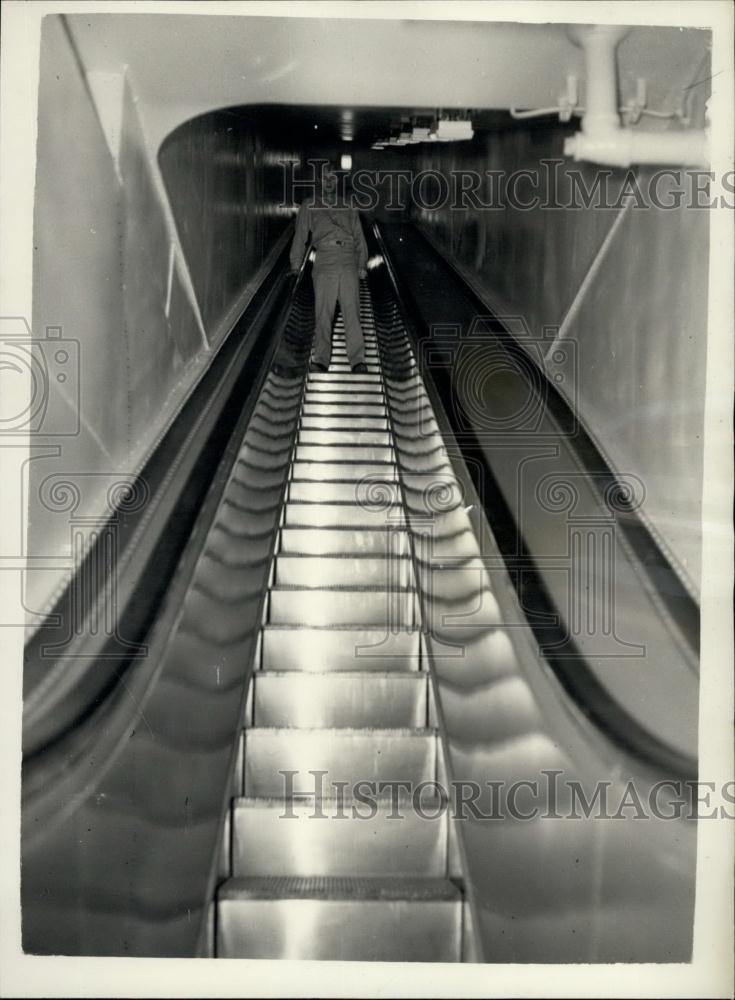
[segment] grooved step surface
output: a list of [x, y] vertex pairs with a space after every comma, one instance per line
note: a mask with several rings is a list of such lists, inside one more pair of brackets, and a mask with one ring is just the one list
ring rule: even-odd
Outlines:
[[[381, 880], [230, 880], [220, 892], [217, 927], [217, 954], [222, 957], [236, 957], [322, 960], [456, 962], [461, 958], [461, 901], [454, 887], [446, 888], [433, 880], [420, 880], [431, 884], [413, 889], [408, 882], [393, 878], [386, 882]], [[270, 895], [270, 888], [277, 888], [278, 896]]]
[[220, 899], [246, 899], [301, 898], [322, 899], [436, 901], [458, 902], [460, 898], [459, 889], [450, 880], [442, 878], [393, 877], [389, 879], [378, 877], [321, 877], [282, 876], [278, 877], [253, 877], [228, 880], [220, 891]]

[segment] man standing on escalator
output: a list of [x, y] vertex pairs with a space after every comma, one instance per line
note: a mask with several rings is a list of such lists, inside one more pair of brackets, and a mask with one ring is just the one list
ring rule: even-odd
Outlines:
[[326, 372], [329, 367], [332, 345], [332, 327], [336, 304], [339, 300], [344, 323], [347, 355], [353, 374], [367, 373], [364, 342], [359, 313], [359, 280], [366, 277], [367, 247], [357, 211], [346, 203], [344, 197], [338, 195], [338, 177], [332, 168], [326, 166], [322, 173], [321, 194], [311, 201], [302, 203], [299, 210], [290, 255], [291, 272], [298, 272], [309, 236], [315, 252], [313, 275], [315, 295], [315, 334], [313, 358], [310, 368], [311, 372]]

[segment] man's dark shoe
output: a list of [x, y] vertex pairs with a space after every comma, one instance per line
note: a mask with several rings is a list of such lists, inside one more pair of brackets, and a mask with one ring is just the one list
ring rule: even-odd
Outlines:
[[354, 374], [367, 374], [368, 370], [366, 363], [358, 363], [351, 367]]
[[328, 371], [328, 367], [320, 363], [316, 362], [312, 362], [310, 365], [309, 370], [311, 374], [320, 373], [325, 373]]

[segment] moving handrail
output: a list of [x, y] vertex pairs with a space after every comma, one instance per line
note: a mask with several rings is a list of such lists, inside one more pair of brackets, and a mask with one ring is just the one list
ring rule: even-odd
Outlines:
[[276, 534], [302, 388], [300, 380], [278, 380], [269, 371], [274, 354], [282, 347], [306, 366], [313, 324], [313, 307], [302, 269], [296, 281], [277, 279], [251, 348], [237, 343], [216, 387], [219, 418], [197, 440], [208, 468], [207, 478], [176, 490], [174, 533], [180, 543], [173, 573], [165, 575], [149, 628], [142, 636], [148, 653], [109, 673], [116, 679], [85, 715], [72, 719], [61, 736], [24, 762], [22, 855], [23, 945], [34, 953], [89, 954], [195, 955], [208, 897], [237, 725], [257, 640], [270, 551]]
[[[23, 745], [26, 762], [55, 743], [92, 713], [119, 681], [129, 663], [143, 652], [142, 643], [152, 624], [233, 425], [252, 405], [277, 345], [302, 277], [291, 285], [285, 272], [286, 258], [284, 252], [220, 349], [129, 491], [121, 494], [107, 524], [57, 601], [46, 623], [31, 636], [25, 647]], [[102, 621], [114, 614], [114, 628], [89, 630], [84, 623], [95, 616]], [[101, 578], [101, 586], [92, 589], [89, 583]], [[111, 544], [115, 550], [112, 560], [108, 554]]]
[[[528, 621], [545, 654], [545, 660], [559, 683], [585, 716], [589, 717], [610, 740], [627, 754], [633, 753], [654, 773], [667, 778], [691, 780], [697, 776], [697, 760], [665, 743], [652, 732], [642, 726], [605, 686], [588, 664], [583, 653], [562, 625], [548, 624], [560, 620], [559, 611], [534, 563], [515, 518], [499, 487], [485, 452], [464, 422], [461, 427], [461, 453], [472, 461], [458, 472], [484, 502], [487, 515], [504, 558], [523, 564], [523, 579], [527, 588], [524, 598], [527, 604], [529, 589], [532, 593], [535, 615]], [[426, 325], [405, 281], [400, 281], [390, 252], [379, 226], [374, 224], [372, 235], [384, 260], [393, 295], [415, 351], [418, 365], [438, 421], [444, 433], [451, 438], [457, 430], [457, 411], [461, 404], [453, 393], [449, 373], [423, 363], [422, 353], [418, 346], [420, 337], [427, 333]], [[512, 340], [509, 333], [501, 331], [502, 343], [512, 350], [521, 350]], [[697, 642], [688, 625], [692, 616], [686, 617], [689, 644]], [[556, 642], [558, 653], [550, 649]]]

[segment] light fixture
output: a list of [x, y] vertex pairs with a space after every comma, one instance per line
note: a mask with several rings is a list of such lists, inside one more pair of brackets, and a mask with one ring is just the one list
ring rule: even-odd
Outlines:
[[411, 133], [411, 137], [410, 142], [415, 143], [429, 140], [429, 135], [430, 131], [428, 127], [420, 127], [414, 126]]
[[436, 133], [436, 138], [440, 141], [454, 141], [469, 140], [473, 138], [474, 134], [471, 121], [466, 119], [460, 120], [453, 120], [440, 118], [437, 124]]
[[352, 166], [352, 156], [349, 154], [342, 154], [340, 160], [340, 169], [347, 171], [351, 170]]

